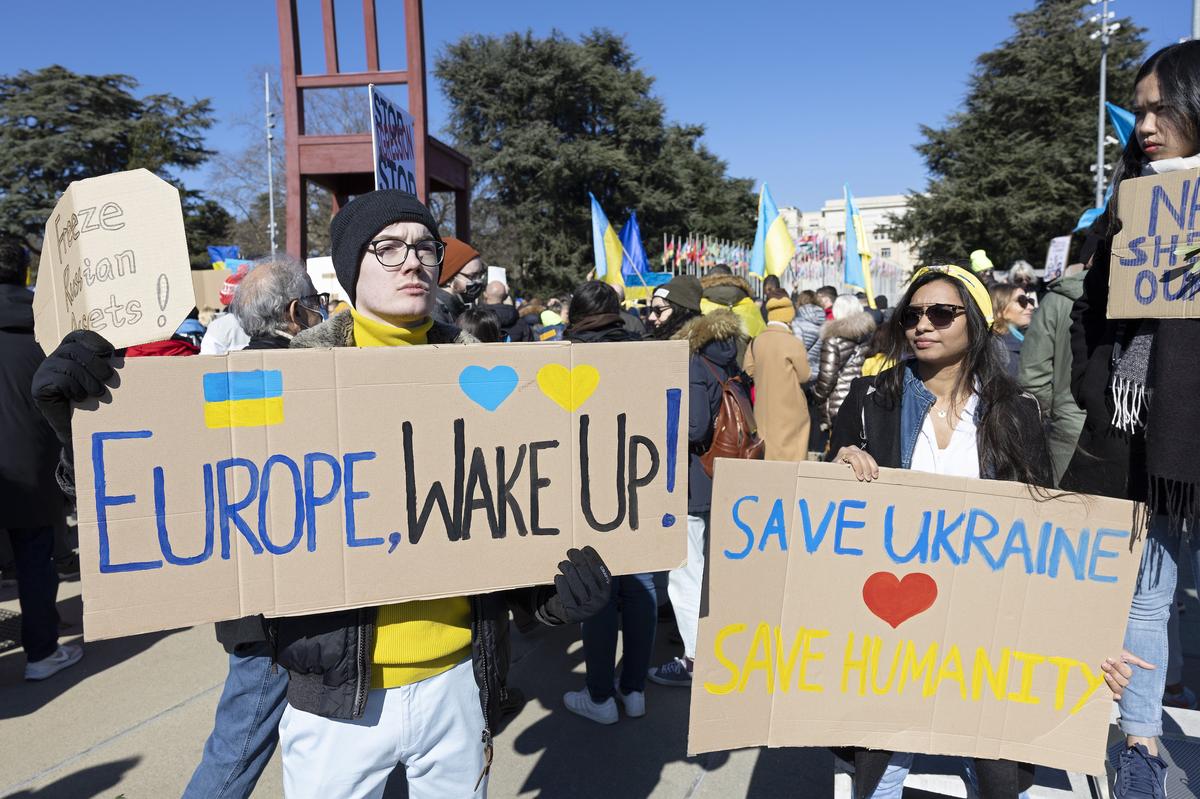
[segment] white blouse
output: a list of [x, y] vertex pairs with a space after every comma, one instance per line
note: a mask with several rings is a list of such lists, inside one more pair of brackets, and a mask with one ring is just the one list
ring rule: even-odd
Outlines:
[[916, 443], [910, 468], [941, 475], [980, 478], [977, 439], [977, 429], [974, 421], [978, 400], [978, 396], [973, 393], [963, 408], [948, 445], [945, 449], [939, 448], [932, 418], [933, 410], [927, 413]]

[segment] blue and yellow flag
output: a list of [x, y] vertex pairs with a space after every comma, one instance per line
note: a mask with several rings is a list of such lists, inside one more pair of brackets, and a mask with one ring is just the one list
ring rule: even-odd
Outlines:
[[257, 427], [281, 424], [283, 420], [282, 372], [278, 370], [255, 370], [247, 371], [207, 373], [203, 375], [204, 412], [206, 428], [214, 429], [241, 427]]
[[760, 191], [756, 234], [750, 258], [749, 273], [760, 278], [770, 275], [780, 276], [784, 274], [795, 252], [795, 245], [787, 230], [785, 223], [765, 182]]
[[870, 308], [875, 308], [874, 295], [870, 272], [870, 261], [872, 257], [862, 219], [849, 188], [845, 184], [845, 225], [844, 268], [843, 283], [862, 290], [867, 296]]
[[596, 279], [601, 280], [611, 285], [624, 285], [621, 270], [623, 257], [620, 239], [608, 220], [596, 198], [589, 192], [590, 201], [595, 265], [594, 272]]

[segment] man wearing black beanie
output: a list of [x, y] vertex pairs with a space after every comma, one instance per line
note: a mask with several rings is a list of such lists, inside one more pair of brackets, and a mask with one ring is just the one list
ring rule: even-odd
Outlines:
[[[277, 663], [288, 670], [288, 705], [278, 726], [287, 799], [355, 799], [380, 796], [394, 767], [404, 764], [410, 796], [485, 797], [492, 754], [491, 735], [506, 699], [502, 670], [506, 668], [509, 605], [549, 625], [582, 622], [607, 605], [612, 587], [608, 569], [592, 547], [568, 551], [553, 585], [482, 595], [410, 602], [270, 620], [267, 638], [273, 643]], [[345, 206], [330, 224], [335, 272], [353, 307], [293, 337], [295, 348], [397, 346], [475, 342], [452, 325], [437, 323], [430, 317], [445, 250], [428, 208], [410, 194], [387, 189], [362, 195]], [[114, 369], [112, 346], [93, 331], [75, 331], [43, 363], [34, 378], [34, 397], [61, 441], [70, 442], [72, 402], [103, 396]], [[381, 434], [395, 435], [403, 408], [380, 409]], [[73, 470], [68, 447], [59, 468], [59, 483], [73, 490]]]
[[[412, 796], [485, 796], [492, 734], [504, 696], [501, 647], [507, 636], [509, 603], [547, 624], [577, 623], [607, 605], [611, 578], [600, 557], [589, 547], [570, 551], [556, 580], [565, 590], [544, 587], [477, 596], [421, 601], [274, 620], [278, 662], [289, 671], [288, 707], [279, 726], [286, 797], [325, 798], [378, 796], [395, 765], [405, 765]], [[413, 195], [395, 190], [382, 190], [359, 196], [344, 207], [331, 223], [334, 269], [353, 307], [294, 337], [291, 347], [402, 346], [474, 342], [473, 338], [430, 317], [446, 249], [430, 212]]]

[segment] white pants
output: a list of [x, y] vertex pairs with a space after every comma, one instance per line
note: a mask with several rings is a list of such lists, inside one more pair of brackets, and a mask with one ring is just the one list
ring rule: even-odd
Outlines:
[[286, 799], [376, 799], [382, 797], [387, 779], [398, 763], [405, 767], [409, 799], [442, 799], [446, 797], [486, 797], [487, 777], [474, 789], [484, 766], [483, 732], [484, 720], [470, 659], [446, 672], [414, 684], [391, 689], [370, 691], [363, 716], [352, 721], [329, 719], [286, 706], [279, 727], [284, 777], [284, 792]]
[[700, 605], [705, 559], [708, 512], [700, 516], [688, 515], [688, 554], [686, 565], [669, 572], [668, 592], [673, 608], [678, 629], [684, 644], [684, 653], [687, 658], [695, 659]]

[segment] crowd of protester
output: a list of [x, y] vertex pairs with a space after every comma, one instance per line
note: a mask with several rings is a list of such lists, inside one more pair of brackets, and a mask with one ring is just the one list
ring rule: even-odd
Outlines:
[[[568, 551], [554, 585], [493, 595], [457, 597], [273, 620], [255, 616], [216, 624], [216, 637], [229, 656], [228, 677], [186, 797], [247, 797], [278, 746], [288, 797], [378, 797], [391, 770], [404, 767], [412, 796], [484, 796], [491, 762], [491, 735], [501, 717], [521, 709], [522, 696], [507, 680], [510, 615], [548, 625], [581, 624], [586, 675], [582, 687], [563, 696], [564, 709], [605, 726], [648, 713], [647, 683], [686, 688], [692, 681], [712, 498], [709, 450], [724, 397], [739, 396], [770, 460], [841, 462], [867, 482], [884, 466], [1107, 495], [1146, 503], [1149, 520], [1145, 562], [1134, 597], [1123, 652], [1102, 664], [1128, 740], [1114, 761], [1120, 799], [1161, 798], [1167, 765], [1157, 754], [1163, 705], [1196, 708], [1196, 694], [1182, 683], [1175, 596], [1178, 558], [1186, 551], [1200, 564], [1198, 536], [1186, 535], [1200, 518], [1200, 420], [1176, 399], [1200, 393], [1198, 320], [1112, 321], [1105, 314], [1114, 219], [1109, 213], [1073, 241], [1069, 267], [1049, 282], [1022, 260], [1001, 275], [982, 249], [916, 270], [896, 303], [827, 287], [785, 286], [773, 275], [759, 282], [719, 264], [702, 277], [680, 276], [632, 300], [621, 286], [589, 279], [567, 294], [519, 298], [505, 281], [487, 282], [486, 255], [454, 237], [440, 235], [434, 216], [414, 196], [387, 189], [358, 196], [331, 220], [332, 262], [345, 295], [335, 299], [317, 291], [301, 263], [285, 256], [264, 259], [226, 281], [223, 312], [203, 324], [194, 312], [170, 339], [124, 350], [125, 357], [200, 356], [250, 349], [490, 343], [686, 341], [689, 351], [687, 561], [671, 573], [612, 576], [593, 549]], [[95, 332], [75, 331], [47, 356], [33, 339], [32, 293], [25, 286], [30, 258], [21, 243], [5, 237], [0, 248], [0, 566], [17, 581], [27, 680], [43, 680], [81, 661], [82, 647], [58, 642], [57, 580], [77, 573], [64, 532], [75, 488], [70, 429], [72, 403], [103, 394], [114, 370], [113, 348]], [[1200, 166], [1200, 42], [1186, 42], [1159, 51], [1143, 65], [1136, 82], [1137, 125], [1113, 180], [1116, 194], [1125, 178]], [[860, 749], [840, 753], [853, 767], [857, 797], [900, 797], [911, 754]], [[980, 797], [1017, 797], [1030, 787], [1032, 766], [978, 759], [964, 765], [965, 776]], [[663, 663], [651, 663], [659, 619], [673, 618], [679, 654]]]

